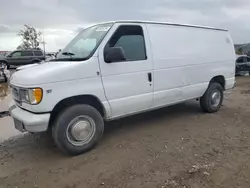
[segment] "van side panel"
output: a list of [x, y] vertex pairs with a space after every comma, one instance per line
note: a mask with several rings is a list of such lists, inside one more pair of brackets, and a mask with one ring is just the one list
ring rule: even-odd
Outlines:
[[232, 40], [228, 32], [216, 30], [190, 27], [154, 24], [147, 24], [147, 29], [149, 34], [153, 53], [154, 67], [154, 107], [173, 103], [202, 96], [206, 90], [211, 79], [216, 76], [220, 75], [224, 76], [226, 81], [229, 80], [230, 84], [226, 82], [226, 89], [233, 87], [235, 70], [235, 54]]

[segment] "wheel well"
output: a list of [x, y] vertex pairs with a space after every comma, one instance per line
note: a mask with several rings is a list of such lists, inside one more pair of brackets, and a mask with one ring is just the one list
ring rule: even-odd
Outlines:
[[0, 60], [0, 63], [4, 63], [7, 64], [7, 61], [3, 60]]
[[35, 59], [31, 61], [34, 63], [36, 63], [42, 61], [38, 59]]
[[218, 76], [217, 76], [211, 79], [210, 83], [215, 82], [220, 84], [223, 88], [224, 90], [225, 88], [225, 80], [224, 76], [220, 76], [222, 75]]
[[92, 95], [81, 95], [79, 96], [75, 96], [64, 99], [58, 103], [57, 104], [52, 111], [49, 124], [51, 127], [53, 123], [58, 114], [63, 110], [70, 106], [77, 104], [85, 104], [89, 105], [93, 107], [97, 110], [99, 111], [103, 118], [105, 116], [105, 112], [104, 108], [102, 104], [98, 98]]

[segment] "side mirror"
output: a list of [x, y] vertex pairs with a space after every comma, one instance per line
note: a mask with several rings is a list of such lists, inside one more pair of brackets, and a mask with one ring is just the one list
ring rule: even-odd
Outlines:
[[108, 48], [105, 53], [105, 62], [110, 63], [115, 62], [124, 61], [126, 60], [125, 55], [123, 48], [119, 47], [110, 47], [112, 48]]

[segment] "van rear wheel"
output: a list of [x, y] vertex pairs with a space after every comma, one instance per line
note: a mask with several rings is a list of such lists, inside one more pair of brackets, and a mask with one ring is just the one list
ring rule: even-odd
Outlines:
[[200, 101], [200, 105], [203, 111], [210, 113], [212, 113], [217, 112], [220, 108], [223, 102], [224, 96], [223, 90], [222, 86], [219, 83], [211, 82], [207, 90], [203, 96], [201, 97]]
[[104, 128], [104, 124], [103, 119], [100, 113], [94, 108], [88, 105], [74, 105], [64, 110], [57, 118], [53, 127], [52, 128], [52, 132], [53, 138], [57, 146], [64, 152], [70, 155], [78, 155], [83, 153], [93, 148], [101, 138], [103, 134]]

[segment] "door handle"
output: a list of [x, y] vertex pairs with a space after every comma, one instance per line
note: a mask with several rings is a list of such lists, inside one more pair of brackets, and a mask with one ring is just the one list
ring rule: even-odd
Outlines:
[[151, 82], [152, 82], [152, 73], [148, 73], [148, 81]]

